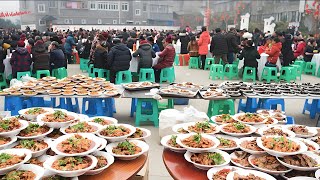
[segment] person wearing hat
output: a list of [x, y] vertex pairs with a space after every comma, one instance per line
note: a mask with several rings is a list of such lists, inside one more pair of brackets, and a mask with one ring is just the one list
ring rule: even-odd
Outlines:
[[72, 63], [72, 55], [73, 49], [76, 45], [74, 37], [71, 31], [70, 31], [67, 38], [65, 43], [64, 46], [67, 59], [69, 65], [70, 64]]
[[15, 78], [17, 77], [17, 72], [21, 72], [30, 71], [31, 60], [31, 56], [27, 49], [23, 47], [25, 47], [25, 43], [22, 41], [18, 41], [16, 50], [13, 52], [10, 61], [11, 66], [12, 64], [12, 77]]
[[54, 41], [53, 41], [49, 47], [50, 61], [50, 70], [59, 68], [63, 67], [67, 68], [67, 65], [64, 53], [60, 48], [60, 44], [58, 42]]
[[155, 52], [153, 50], [151, 44], [144, 40], [143, 39], [140, 43], [138, 50], [137, 50], [131, 55], [134, 57], [139, 57], [138, 73], [140, 70], [140, 68], [150, 68], [152, 67], [153, 59], [151, 59], [156, 57], [156, 56]]
[[35, 44], [34, 48], [32, 50], [32, 58], [33, 66], [32, 73], [35, 74], [37, 70], [50, 70], [50, 59], [49, 54], [46, 49], [45, 46], [44, 42], [42, 40], [38, 40]]

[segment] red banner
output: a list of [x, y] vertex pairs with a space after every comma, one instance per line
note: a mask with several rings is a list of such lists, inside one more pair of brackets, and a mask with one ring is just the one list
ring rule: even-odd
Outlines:
[[1, 12], [0, 14], [0, 18], [7, 17], [20, 16], [24, 15], [29, 14], [32, 12], [30, 11], [18, 11], [14, 12]]

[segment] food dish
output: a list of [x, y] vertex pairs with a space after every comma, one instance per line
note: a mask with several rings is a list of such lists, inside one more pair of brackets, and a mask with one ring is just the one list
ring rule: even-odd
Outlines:
[[114, 157], [110, 154], [106, 152], [100, 151], [96, 151], [98, 152], [94, 152], [92, 155], [97, 158], [97, 166], [93, 169], [86, 172], [85, 175], [93, 175], [101, 173], [102, 171], [106, 169], [111, 165], [114, 163]]
[[31, 158], [31, 151], [26, 149], [7, 149], [3, 150], [0, 150], [0, 175], [6, 174], [7, 173], [17, 168], [26, 162]]
[[4, 149], [16, 141], [17, 141], [17, 137], [15, 136], [11, 136], [13, 137], [0, 137], [0, 150]]
[[239, 139], [231, 136], [221, 135], [216, 135], [216, 137], [220, 142], [219, 146], [217, 147], [218, 149], [228, 151], [233, 150], [239, 148], [239, 144], [238, 143]]
[[218, 167], [227, 165], [230, 161], [230, 157], [229, 154], [223, 151], [219, 150], [211, 150], [207, 152], [198, 153], [194, 153], [187, 151], [184, 155], [185, 159], [189, 162], [195, 165], [195, 167], [199, 168], [200, 169], [207, 170], [213, 167]]
[[179, 153], [183, 153], [187, 150], [186, 149], [182, 147], [178, 144], [177, 144], [176, 140], [177, 138], [177, 134], [172, 134], [174, 135], [169, 135], [162, 137], [161, 142], [162, 146], [164, 146], [166, 148], [170, 149], [172, 151]]
[[258, 133], [262, 136], [282, 136], [291, 137], [295, 137], [296, 134], [293, 132], [287, 129], [280, 126], [271, 126], [273, 127], [268, 127], [260, 128], [258, 131]]
[[290, 125], [286, 128], [291, 131], [295, 133], [297, 137], [301, 137], [306, 138], [315, 136], [318, 133], [316, 128], [312, 127], [308, 127], [303, 125]]
[[119, 122], [114, 118], [103, 116], [99, 116], [95, 117], [89, 118], [89, 122], [92, 122], [97, 123], [104, 126], [107, 125], [113, 124], [117, 124]]
[[266, 120], [267, 119], [255, 113], [240, 113], [235, 115], [234, 114], [234, 119], [241, 122], [246, 124], [250, 124], [254, 125], [257, 124], [261, 124], [265, 123]]
[[280, 163], [277, 159], [277, 158], [268, 154], [263, 154], [261, 155], [250, 155], [248, 159], [250, 164], [255, 168], [259, 170], [270, 174], [277, 175], [289, 172], [292, 170], [288, 168]]
[[67, 126], [71, 123], [77, 119], [78, 119], [78, 115], [76, 113], [70, 112], [63, 110], [56, 110], [52, 113], [48, 113], [42, 114], [37, 117], [37, 122], [46, 124], [48, 126], [56, 129]]
[[243, 169], [238, 167], [232, 166], [226, 166], [222, 167], [214, 167], [208, 170], [207, 175], [208, 179], [211, 180], [226, 180], [227, 175], [231, 172], [238, 170], [243, 170]]
[[219, 140], [212, 136], [205, 134], [199, 134], [191, 133], [189, 134], [179, 134], [176, 140], [177, 143], [181, 146], [185, 148], [189, 151], [191, 152], [198, 153], [211, 150], [216, 148], [219, 146], [220, 142]]
[[116, 124], [114, 125], [108, 125], [98, 131], [97, 135], [101, 137], [106, 139], [111, 142], [122, 141], [133, 134], [136, 130], [136, 128], [130, 125], [126, 124]]
[[93, 133], [93, 134], [98, 132], [103, 126], [99, 124], [91, 122], [77, 122], [79, 123], [74, 123], [66, 127], [61, 128], [60, 131], [65, 134], [76, 133]]
[[151, 135], [151, 131], [147, 129], [143, 128], [136, 128], [136, 129], [135, 133], [128, 137], [127, 139], [131, 139], [130, 140], [134, 139], [138, 140], [142, 140], [150, 136]]
[[245, 169], [253, 169], [253, 168], [250, 164], [248, 160], [248, 159], [250, 155], [249, 153], [242, 151], [234, 151], [234, 152], [230, 154], [231, 160], [232, 163], [237, 166]]
[[223, 124], [234, 123], [236, 122], [232, 116], [228, 114], [221, 114], [223, 115], [219, 115], [211, 117], [211, 120], [216, 123], [220, 125]]
[[38, 157], [44, 154], [50, 147], [51, 140], [46, 138], [47, 139], [28, 139], [20, 140], [10, 145], [11, 148], [20, 149], [27, 149], [31, 151], [32, 151], [32, 157]]
[[40, 138], [44, 137], [49, 134], [53, 131], [53, 128], [49, 128], [48, 126], [44, 125], [40, 125], [40, 124], [36, 122], [31, 122], [33, 123], [29, 123], [29, 124], [26, 128], [21, 131], [20, 132], [17, 136], [20, 139], [31, 139]]
[[294, 155], [281, 157], [277, 157], [277, 160], [283, 165], [289, 168], [301, 171], [314, 171], [320, 168], [319, 166], [320, 162], [320, 157], [311, 152], [305, 152], [305, 153]]
[[19, 111], [19, 114], [27, 118], [28, 120], [35, 121], [38, 115], [50, 112], [53, 112], [53, 109], [49, 108], [35, 107], [36, 108], [31, 108], [23, 109]]
[[0, 118], [0, 136], [8, 137], [18, 135], [20, 131], [24, 129], [28, 126], [28, 122], [24, 120], [20, 120], [16, 117], [12, 116], [12, 117], [5, 118], [1, 120]]
[[240, 122], [235, 122], [237, 123], [231, 123], [222, 125], [221, 128], [221, 132], [224, 132], [222, 133], [227, 134], [233, 136], [242, 136], [249, 135], [255, 132], [256, 130], [256, 128], [250, 125], [244, 124]]
[[117, 142], [111, 143], [106, 146], [106, 151], [112, 155], [113, 156], [118, 158], [122, 160], [130, 160], [135, 159], [149, 150], [149, 144], [148, 146], [145, 142], [138, 140], [125, 140], [127, 141]]
[[32, 180], [40, 180], [41, 178], [44, 174], [44, 170], [43, 168], [36, 165], [28, 164], [23, 164], [16, 170], [14, 170], [6, 174], [2, 179], [10, 180], [17, 179]]
[[244, 137], [239, 140], [239, 145], [240, 149], [251, 154], [262, 154], [266, 152], [258, 146], [256, 140], [258, 138], [254, 137]]
[[307, 146], [309, 152], [310, 151], [318, 151], [320, 149], [320, 145], [319, 145], [315, 142], [309, 139], [297, 138], [296, 139], [301, 141], [302, 142]]
[[219, 126], [218, 126], [214, 124], [208, 122], [210, 121], [203, 121], [199, 122], [195, 122], [187, 123], [185, 127], [184, 125], [184, 129], [187, 131], [197, 133], [214, 134], [218, 133], [220, 131]]
[[172, 131], [176, 132], [175, 133], [183, 134], [187, 134], [190, 133], [183, 128], [187, 123], [183, 123], [181, 124], [177, 124], [173, 126], [172, 127]]
[[277, 180], [272, 176], [270, 175], [259, 171], [251, 170], [236, 170], [238, 171], [234, 171], [228, 174], [226, 180]]

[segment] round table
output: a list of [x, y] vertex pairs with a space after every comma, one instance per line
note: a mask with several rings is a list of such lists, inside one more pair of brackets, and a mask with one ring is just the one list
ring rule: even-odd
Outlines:
[[192, 164], [186, 161], [184, 157], [184, 153], [177, 153], [172, 151], [168, 149], [164, 149], [163, 152], [163, 161], [168, 171], [173, 178], [177, 180], [192, 180], [197, 179], [202, 180], [207, 179], [207, 171], [198, 169]]
[[142, 169], [145, 164], [146, 163], [148, 154], [144, 154], [142, 155], [136, 159], [127, 161], [116, 159], [114, 163], [109, 167], [105, 170], [99, 174], [91, 176], [81, 176], [80, 175], [79, 180], [113, 180], [126, 180], [133, 177]]

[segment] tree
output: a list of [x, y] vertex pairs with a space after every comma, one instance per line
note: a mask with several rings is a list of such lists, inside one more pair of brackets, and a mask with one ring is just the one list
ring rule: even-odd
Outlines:
[[313, 0], [311, 7], [310, 8], [308, 4], [306, 4], [305, 11], [306, 14], [312, 17], [313, 21], [312, 30], [314, 33], [318, 33], [319, 31], [320, 12], [320, 0]]
[[15, 25], [12, 21], [7, 19], [8, 20], [2, 19], [0, 19], [0, 28], [6, 29], [9, 28], [19, 28], [20, 26], [19, 25]]

